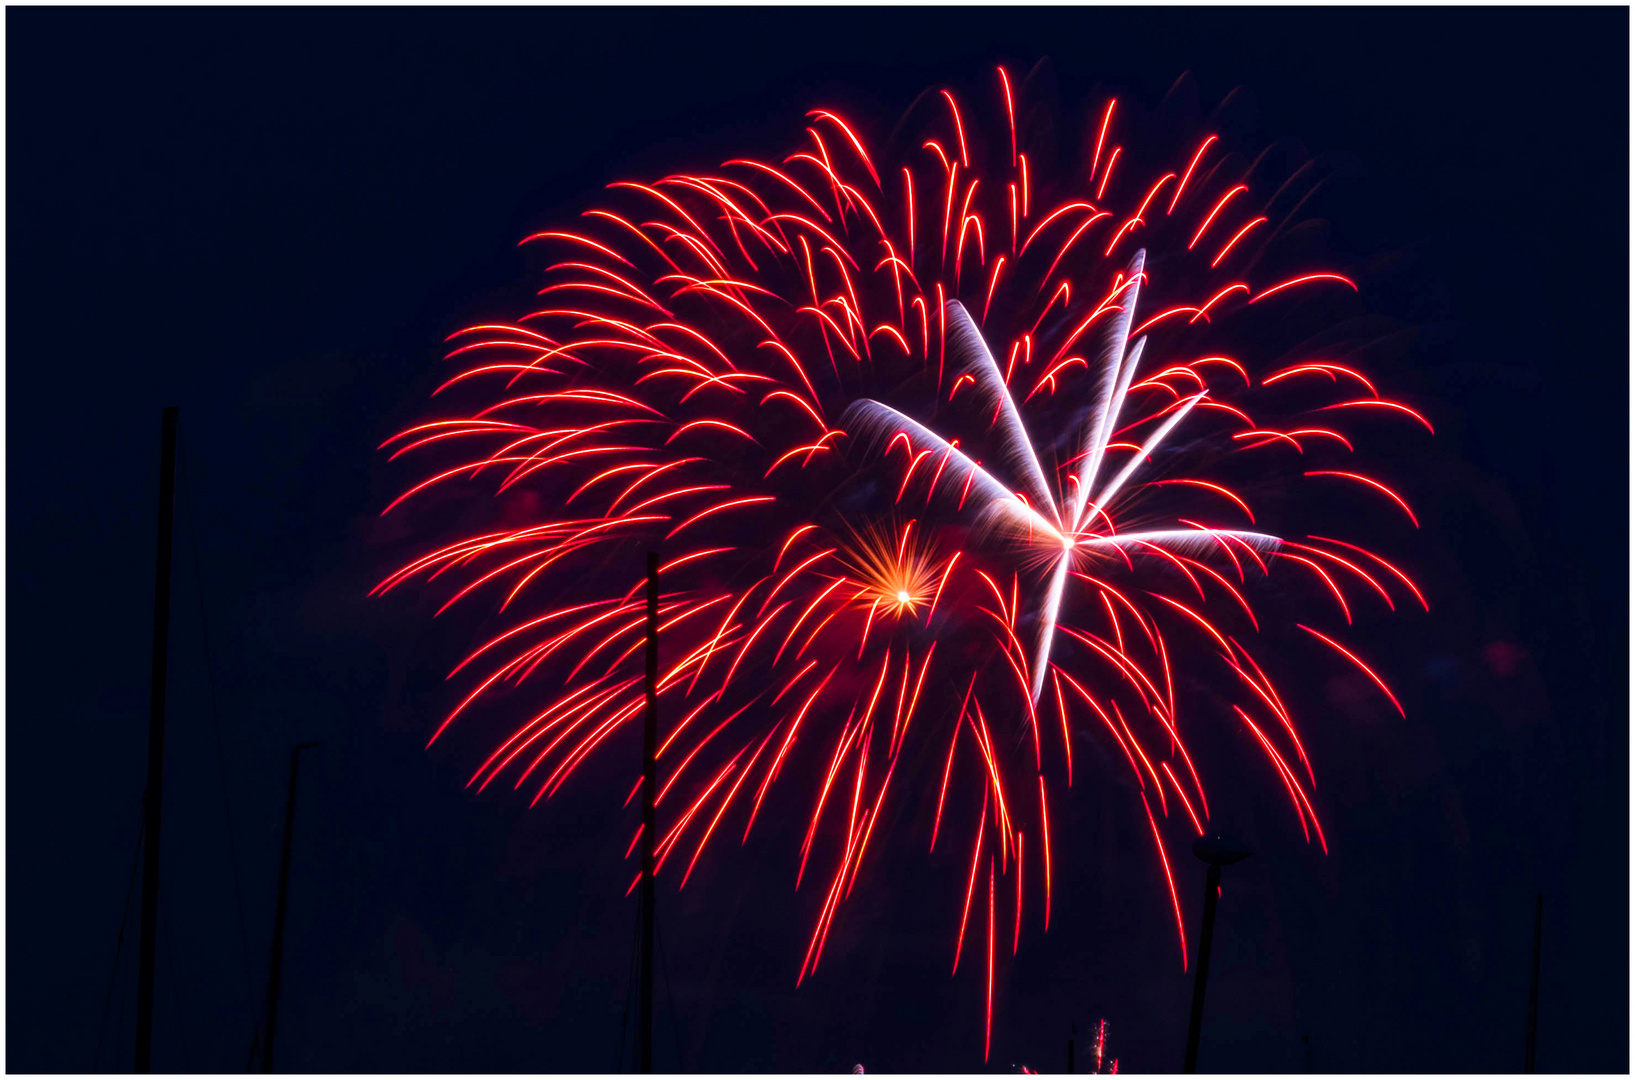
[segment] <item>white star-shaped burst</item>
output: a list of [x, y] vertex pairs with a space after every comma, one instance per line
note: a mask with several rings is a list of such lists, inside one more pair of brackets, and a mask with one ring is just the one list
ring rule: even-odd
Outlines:
[[1031, 696], [1036, 703], [1042, 687], [1069, 572], [1076, 550], [1152, 544], [1200, 550], [1227, 535], [1264, 551], [1278, 547], [1279, 538], [1258, 532], [1196, 528], [1103, 534], [1090, 527], [1143, 464], [1207, 394], [1204, 390], [1182, 400], [1117, 474], [1096, 490], [1111, 435], [1119, 429], [1119, 417], [1146, 344], [1146, 337], [1128, 341], [1144, 268], [1144, 252], [1137, 252], [1119, 290], [1119, 302], [1103, 346], [1103, 374], [1081, 435], [1081, 474], [1069, 477], [1071, 493], [1062, 498], [1049, 481], [1001, 371], [974, 321], [959, 301], [949, 301], [946, 306], [948, 352], [992, 410], [1004, 460], [1023, 488], [1015, 492], [935, 432], [890, 406], [868, 398], [851, 404], [841, 422], [867, 445], [885, 446], [902, 434], [916, 447], [941, 454], [942, 469], [969, 491], [983, 511], [1015, 527], [1033, 545], [1046, 549], [1054, 563], [1040, 607], [1040, 626], [1031, 675]]

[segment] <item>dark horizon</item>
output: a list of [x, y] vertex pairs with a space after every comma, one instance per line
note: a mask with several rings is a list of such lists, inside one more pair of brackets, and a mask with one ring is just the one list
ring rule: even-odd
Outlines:
[[[1331, 245], [1371, 273], [1366, 306], [1413, 335], [1384, 365], [1436, 422], [1434, 453], [1394, 463], [1423, 525], [1408, 553], [1432, 612], [1366, 628], [1409, 712], [1387, 723], [1317, 679], [1303, 720], [1331, 854], [1306, 846], [1271, 777], [1222, 777], [1223, 822], [1256, 852], [1224, 875], [1200, 1057], [1202, 1071], [1511, 1072], [1522, 1068], [1535, 895], [1545, 894], [1537, 1059], [1541, 1072], [1628, 1072], [1628, 11], [1619, 9], [20, 9], [9, 10], [7, 1069], [24, 1072], [131, 1068], [136, 913], [110, 999], [110, 971], [139, 823], [146, 745], [159, 408], [182, 408], [154, 1069], [236, 1072], [262, 1014], [290, 745], [322, 741], [303, 761], [279, 1014], [278, 1067], [296, 1071], [606, 1071], [615, 1065], [633, 928], [620, 784], [586, 783], [531, 811], [517, 794], [465, 790], [470, 746], [424, 748], [451, 692], [442, 679], [463, 629], [432, 622], [428, 592], [370, 600], [367, 591], [428, 539], [378, 515], [404, 485], [375, 448], [425, 412], [451, 330], [485, 314], [513, 315], [540, 267], [516, 241], [571, 220], [610, 182], [792, 145], [808, 108], [836, 106], [884, 135], [922, 91], [1050, 62], [1062, 127], [1072, 132], [1110, 92], [1154, 118], [1185, 74], [1206, 116], [1238, 86], [1253, 94], [1241, 137], [1350, 163], [1322, 212]], [[660, 875], [656, 1068], [695, 1071], [1062, 1071], [1072, 1022], [1082, 1071], [1099, 1016], [1123, 1072], [1179, 1069], [1192, 987], [1126, 791], [1087, 783], [1060, 810], [1064, 838], [1050, 936], [1025, 945], [995, 993], [994, 1055], [981, 1062], [981, 988], [970, 970], [949, 978], [948, 880], [964, 871], [906, 848], [836, 928], [819, 974], [794, 987], [806, 927], [789, 894], [788, 842], [716, 850], [681, 894]], [[1195, 945], [1205, 869], [1189, 856], [1175, 864], [1189, 942]]]

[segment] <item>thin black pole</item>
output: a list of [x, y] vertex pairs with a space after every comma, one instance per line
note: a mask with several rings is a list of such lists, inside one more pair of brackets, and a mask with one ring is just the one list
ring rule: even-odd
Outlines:
[[1536, 1039], [1542, 934], [1542, 891], [1537, 895], [1530, 989], [1526, 1021], [1525, 1055], [1523, 1072], [1531, 1074], [1535, 1072], [1536, 1054]]
[[147, 779], [144, 803], [145, 844], [139, 944], [135, 1072], [150, 1073], [154, 998], [165, 722], [175, 489], [178, 407], [163, 408], [161, 431], [161, 462], [152, 661], [150, 688], [150, 718]]
[[1075, 1073], [1076, 1028], [1076, 1023], [1070, 1026], [1070, 1035], [1067, 1046], [1067, 1073], [1071, 1075]]
[[303, 743], [292, 747], [291, 754], [286, 809], [268, 983], [262, 1062], [264, 1074], [273, 1072], [275, 1038], [281, 981], [281, 965], [292, 851], [300, 754], [304, 750], [318, 746], [318, 743]]
[[646, 571], [646, 663], [643, 749], [642, 850], [640, 977], [637, 1072], [652, 1073], [655, 885], [654, 880], [656, 774], [658, 650], [658, 579], [659, 555], [648, 551]]
[[1195, 979], [1183, 1073], [1195, 1074], [1213, 931], [1221, 872], [1219, 865], [1211, 863], [1206, 880], [1206, 895], [1195, 972]]

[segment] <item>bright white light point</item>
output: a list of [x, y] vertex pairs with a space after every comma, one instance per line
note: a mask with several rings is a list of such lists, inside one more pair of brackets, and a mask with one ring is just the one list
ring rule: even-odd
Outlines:
[[896, 595], [897, 603], [907, 605], [910, 601], [910, 594], [905, 590], [899, 590]]

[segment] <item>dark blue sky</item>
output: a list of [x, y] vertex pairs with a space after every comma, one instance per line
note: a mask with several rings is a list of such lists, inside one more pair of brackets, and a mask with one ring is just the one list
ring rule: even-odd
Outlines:
[[[240, 1069], [262, 998], [289, 744], [322, 739], [303, 776], [278, 1054], [282, 1068], [325, 1071], [602, 1071], [614, 1065], [631, 936], [617, 800], [588, 785], [533, 813], [516, 799], [468, 797], [458, 759], [424, 752], [454, 640], [431, 632], [424, 604], [364, 598], [403, 548], [375, 519], [394, 487], [373, 447], [422, 408], [448, 331], [528, 280], [520, 236], [575, 214], [606, 182], [784, 148], [808, 107], [836, 103], [885, 131], [926, 86], [967, 84], [1050, 57], [1064, 116], [1074, 124], [1109, 91], [1150, 110], [1189, 71], [1206, 113], [1240, 85], [1259, 103], [1243, 137], [1350, 157], [1357, 167], [1326, 210], [1336, 247], [1375, 268], [1368, 306], [1417, 331], [1389, 372], [1438, 422], [1435, 454], [1396, 465], [1425, 522], [1412, 557], [1434, 609], [1372, 632], [1410, 716], [1385, 725], [1319, 685], [1307, 727], [1333, 854], [1306, 849], [1263, 776], [1244, 779], [1235, 821], [1258, 855], [1228, 873], [1201, 1066], [1209, 1071], [1302, 1071], [1351, 1071], [1505, 1071], [1520, 1068], [1534, 893], [1547, 894], [1538, 1062], [1541, 1072], [1628, 1070], [1628, 11], [1600, 10], [335, 10], [8, 9], [7, 584], [7, 1065], [13, 1072], [131, 1067], [132, 947], [96, 1054], [143, 787], [159, 407], [181, 405], [186, 493], [180, 505], [155, 1068]], [[799, 935], [780, 852], [750, 847], [660, 902], [676, 1025], [661, 982], [658, 1066], [713, 1070], [978, 1070], [979, 983], [947, 977], [946, 866], [884, 878], [833, 935], [820, 977], [795, 990]], [[994, 1063], [1060, 1069], [1068, 1023], [1106, 1015], [1123, 1069], [1178, 1069], [1190, 982], [1179, 972], [1167, 903], [1151, 890], [1148, 850], [1123, 791], [1084, 785], [1058, 826], [1076, 848], [1059, 873], [1051, 937], [1024, 950], [1000, 989]], [[247, 926], [241, 936], [223, 807], [224, 768]], [[1202, 870], [1180, 867], [1188, 923], [1195, 923]], [[220, 767], [204, 657], [207, 622], [220, 727]]]

